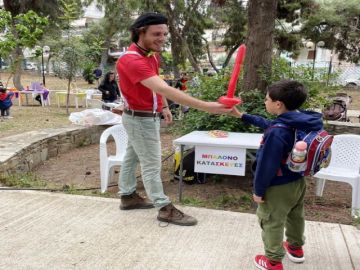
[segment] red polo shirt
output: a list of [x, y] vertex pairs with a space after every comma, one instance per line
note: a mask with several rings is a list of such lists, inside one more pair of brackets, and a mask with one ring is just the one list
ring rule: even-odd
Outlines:
[[[122, 94], [126, 100], [130, 109], [145, 111], [152, 111], [153, 105], [153, 92], [148, 88], [142, 85], [141, 81], [157, 75], [159, 74], [160, 58], [158, 54], [149, 57], [145, 56], [141, 50], [134, 44], [129, 47], [128, 51], [136, 51], [141, 55], [135, 54], [126, 54], [118, 59], [116, 66], [117, 72], [119, 76], [119, 83]], [[156, 93], [157, 105], [157, 110], [158, 112], [162, 111], [162, 96]]]

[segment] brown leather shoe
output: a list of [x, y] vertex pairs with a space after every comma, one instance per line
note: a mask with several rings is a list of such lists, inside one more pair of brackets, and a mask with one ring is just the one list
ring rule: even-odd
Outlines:
[[171, 223], [176, 225], [185, 226], [192, 226], [197, 224], [197, 220], [194, 218], [190, 216], [185, 214], [176, 208], [175, 208], [173, 204], [169, 203], [171, 204], [165, 206], [160, 209], [157, 218], [159, 221]]
[[133, 194], [127, 195], [123, 195], [121, 196], [121, 200], [120, 209], [123, 210], [139, 209], [143, 209], [154, 208], [154, 205], [148, 200], [140, 196], [135, 192], [131, 193]]

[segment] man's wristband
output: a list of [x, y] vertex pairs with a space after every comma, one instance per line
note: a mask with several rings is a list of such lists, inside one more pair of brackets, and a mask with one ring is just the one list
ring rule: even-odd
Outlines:
[[166, 109], [164, 108], [169, 108], [169, 106], [164, 106], [161, 108]]

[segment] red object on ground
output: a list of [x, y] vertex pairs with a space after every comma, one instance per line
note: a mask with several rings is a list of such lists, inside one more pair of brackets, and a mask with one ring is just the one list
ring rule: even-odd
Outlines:
[[234, 98], [234, 95], [238, 78], [240, 73], [241, 67], [242, 64], [245, 57], [246, 50], [246, 46], [244, 45], [245, 44], [241, 45], [238, 51], [233, 70], [230, 81], [228, 87], [227, 95], [225, 96], [220, 97], [218, 101], [223, 104], [233, 106], [241, 103], [241, 99], [237, 98]]

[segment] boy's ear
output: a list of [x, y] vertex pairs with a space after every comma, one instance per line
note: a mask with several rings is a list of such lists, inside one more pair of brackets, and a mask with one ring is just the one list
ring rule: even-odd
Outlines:
[[277, 104], [278, 109], [283, 110], [281, 109], [286, 109], [286, 108], [285, 104], [281, 101], [276, 101], [276, 106]]

